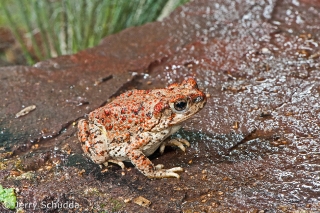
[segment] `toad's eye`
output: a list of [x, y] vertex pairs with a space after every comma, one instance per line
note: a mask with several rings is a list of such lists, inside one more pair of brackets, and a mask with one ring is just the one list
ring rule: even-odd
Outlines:
[[187, 105], [187, 101], [184, 99], [180, 99], [174, 103], [174, 108], [178, 111], [184, 111], [182, 110], [186, 109]]

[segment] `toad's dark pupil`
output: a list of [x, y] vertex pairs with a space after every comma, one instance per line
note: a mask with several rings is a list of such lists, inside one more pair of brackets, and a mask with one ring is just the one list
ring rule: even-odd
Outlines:
[[174, 107], [177, 111], [181, 111], [185, 109], [187, 105], [187, 102], [184, 100], [178, 100], [180, 101], [175, 102]]

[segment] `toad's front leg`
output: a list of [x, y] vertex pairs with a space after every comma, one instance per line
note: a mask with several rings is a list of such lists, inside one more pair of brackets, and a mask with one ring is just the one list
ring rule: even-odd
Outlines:
[[175, 173], [178, 172], [182, 172], [183, 168], [179, 167], [175, 167], [170, 169], [165, 169], [161, 168], [164, 166], [154, 166], [152, 162], [145, 156], [141, 150], [143, 146], [144, 146], [150, 141], [150, 137], [141, 137], [141, 135], [136, 137], [135, 137], [133, 143], [129, 144], [126, 150], [126, 153], [131, 162], [135, 165], [136, 168], [140, 171], [146, 176], [150, 178], [160, 178], [173, 177], [180, 178], [179, 174]]

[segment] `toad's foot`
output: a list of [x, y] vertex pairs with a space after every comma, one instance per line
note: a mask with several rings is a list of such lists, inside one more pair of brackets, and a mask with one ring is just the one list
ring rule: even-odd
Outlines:
[[165, 178], [174, 177], [179, 179], [180, 177], [180, 175], [176, 173], [178, 172], [182, 172], [184, 171], [183, 168], [179, 167], [175, 167], [170, 169], [162, 169], [163, 167], [164, 166], [160, 164], [155, 167], [156, 169], [152, 175], [149, 174], [148, 177], [151, 178]]
[[163, 164], [159, 164], [155, 166], [155, 168], [156, 170], [160, 170], [164, 168], [164, 165]]
[[119, 165], [122, 169], [123, 171], [125, 168], [125, 166], [122, 161], [113, 160], [109, 160], [105, 162], [102, 164], [106, 167], [107, 167], [109, 162], [112, 163]]
[[149, 178], [164, 178], [171, 177], [180, 178], [179, 174], [177, 174], [177, 172], [181, 172], [184, 170], [180, 167], [176, 167], [169, 169], [163, 169], [163, 165], [159, 164], [161, 165], [154, 166], [150, 160], [144, 154], [141, 150], [140, 148], [143, 145], [147, 144], [150, 140], [151, 139], [147, 137], [143, 138], [141, 134], [140, 136], [141, 138], [137, 137], [137, 140], [133, 141], [128, 147], [127, 145], [126, 153], [131, 162], [135, 165], [136, 168], [146, 176]]
[[190, 146], [190, 144], [187, 140], [180, 138], [176, 139], [172, 139], [168, 141], [161, 144], [160, 149], [160, 154], [163, 154], [164, 150], [166, 146], [176, 146], [180, 148], [183, 152], [185, 152], [185, 148], [184, 145], [188, 147]]

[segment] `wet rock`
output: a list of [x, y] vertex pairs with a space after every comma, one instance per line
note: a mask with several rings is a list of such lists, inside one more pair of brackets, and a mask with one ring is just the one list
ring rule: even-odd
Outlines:
[[[3, 163], [0, 177], [5, 187], [17, 187], [20, 191], [18, 200], [22, 202], [78, 202], [80, 210], [146, 211], [145, 208], [128, 201], [140, 196], [147, 198], [151, 203], [147, 211], [164, 212], [183, 212], [206, 211], [210, 212], [251, 211], [257, 212], [264, 211], [279, 212], [307, 210], [314, 211], [319, 210], [320, 120], [319, 96], [320, 92], [320, 53], [319, 35], [320, 5], [315, 1], [261, 1], [257, 2], [241, 0], [234, 1], [204, 0], [195, 1], [177, 9], [164, 21], [129, 29], [104, 39], [99, 46], [71, 56], [65, 56], [38, 63], [33, 67], [12, 67], [0, 69], [2, 104], [0, 111], [1, 145], [7, 147], [0, 152], [14, 151], [12, 155], [2, 155], [9, 159]], [[185, 153], [173, 148], [166, 149], [164, 155], [154, 154], [151, 158], [155, 164], [164, 164], [166, 168], [182, 166], [185, 170], [180, 179], [149, 180], [128, 163], [124, 171], [112, 164], [103, 174], [99, 167], [82, 156], [75, 134], [76, 130], [74, 125], [77, 119], [93, 109], [107, 102], [111, 96], [131, 88], [146, 89], [161, 87], [193, 75], [209, 96], [207, 106], [174, 136], [188, 139], [192, 146]], [[15, 170], [16, 165], [10, 165], [10, 156], [14, 159], [19, 157], [23, 165], [29, 165], [30, 170], [38, 170], [33, 180], [20, 180], [16, 182], [10, 177], [10, 170]], [[31, 105], [37, 105], [36, 109], [23, 117], [15, 118], [16, 113]]]

